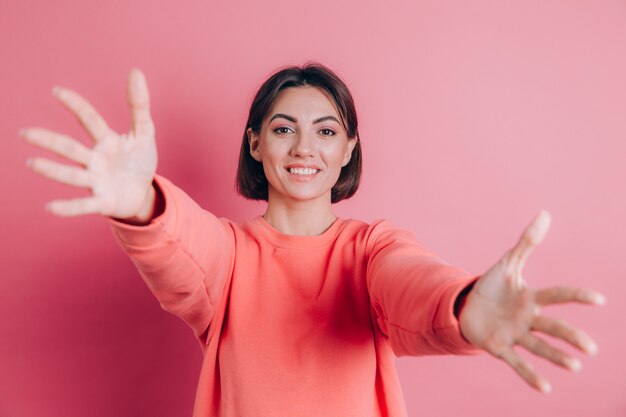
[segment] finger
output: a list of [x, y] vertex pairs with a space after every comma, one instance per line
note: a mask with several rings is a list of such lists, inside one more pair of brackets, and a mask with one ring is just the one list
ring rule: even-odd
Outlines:
[[581, 288], [567, 287], [553, 287], [535, 291], [536, 302], [540, 305], [560, 304], [564, 303], [573, 302], [598, 305], [604, 305], [606, 302], [606, 298], [601, 294], [595, 291]]
[[582, 368], [582, 365], [579, 360], [566, 354], [565, 352], [553, 347], [543, 340], [529, 333], [527, 333], [517, 341], [517, 344], [523, 347], [532, 353], [548, 360], [559, 366], [569, 369], [576, 372]]
[[511, 348], [508, 348], [501, 352], [500, 357], [512, 367], [518, 375], [524, 379], [530, 386], [544, 393], [550, 393], [551, 387], [547, 380], [538, 375], [533, 369], [529, 363], [524, 360]]
[[64, 135], [44, 129], [36, 128], [30, 128], [20, 132], [21, 136], [29, 143], [35, 145], [53, 152], [72, 161], [79, 163], [86, 166], [91, 158], [91, 151], [80, 143], [69, 136]]
[[43, 176], [61, 183], [73, 186], [89, 188], [91, 184], [89, 173], [84, 169], [72, 166], [62, 164], [43, 158], [36, 158], [28, 160], [28, 164], [31, 169], [37, 173]]
[[114, 133], [108, 126], [104, 119], [100, 116], [90, 103], [76, 92], [65, 88], [55, 87], [53, 93], [65, 107], [73, 113], [92, 138], [97, 142], [101, 141], [106, 137]]
[[127, 97], [131, 112], [132, 120], [132, 130], [135, 135], [141, 135], [154, 136], [155, 132], [154, 124], [150, 115], [149, 104], [149, 93], [145, 77], [140, 70], [134, 68], [129, 73], [127, 85]]
[[95, 197], [87, 197], [85, 198], [81, 198], [70, 200], [56, 200], [51, 202], [46, 205], [46, 209], [56, 215], [64, 217], [75, 216], [89, 214], [99, 214], [101, 211], [101, 202]]
[[581, 330], [577, 329], [563, 321], [545, 316], [538, 316], [531, 322], [531, 330], [542, 332], [556, 338], [563, 340], [582, 351], [590, 355], [594, 355], [597, 353], [598, 349], [597, 345], [590, 336]]
[[545, 210], [540, 212], [526, 228], [516, 245], [509, 251], [508, 256], [511, 265], [518, 275], [520, 275], [525, 262], [532, 251], [545, 237], [549, 228], [551, 220], [550, 214]]

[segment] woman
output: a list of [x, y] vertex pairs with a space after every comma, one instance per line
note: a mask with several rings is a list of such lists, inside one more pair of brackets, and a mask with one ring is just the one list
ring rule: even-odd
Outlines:
[[528, 289], [520, 274], [527, 256], [546, 234], [551, 220], [547, 212], [540, 213], [523, 233], [519, 242], [479, 278], [446, 264], [416, 242], [411, 234], [380, 220], [371, 224], [335, 216], [331, 204], [351, 196], [358, 188], [361, 159], [357, 120], [351, 95], [343, 82], [330, 70], [316, 63], [277, 71], [261, 86], [253, 101], [243, 137], [237, 178], [239, 192], [247, 198], [268, 200], [265, 214], [238, 224], [206, 212], [169, 181], [155, 173], [157, 157], [146, 82], [140, 71], [132, 69], [128, 83], [128, 97], [133, 123], [130, 134], [117, 135], [82, 97], [68, 89], [54, 89], [55, 96], [76, 116], [96, 143], [90, 150], [71, 138], [43, 129], [28, 128], [21, 133], [26, 141], [57, 153], [84, 167], [71, 167], [38, 158], [28, 163], [35, 172], [59, 182], [93, 190], [90, 198], [51, 202], [47, 209], [61, 217], [95, 213], [110, 217], [113, 231], [164, 308], [188, 322], [201, 344], [204, 356], [194, 411], [194, 416], [406, 416], [392, 355], [463, 354], [483, 350], [507, 362], [531, 386], [546, 393], [551, 387], [513, 349], [515, 344], [570, 370], [580, 370], [580, 361], [537, 338], [532, 332], [541, 332], [564, 340], [590, 355], [597, 351], [593, 340], [578, 329], [540, 314], [542, 305], [567, 302], [603, 304], [603, 295], [577, 288]]

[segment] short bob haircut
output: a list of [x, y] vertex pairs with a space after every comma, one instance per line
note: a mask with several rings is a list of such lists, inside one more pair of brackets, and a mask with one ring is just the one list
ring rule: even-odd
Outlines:
[[356, 191], [359, 185], [362, 162], [357, 116], [352, 96], [344, 82], [333, 72], [321, 64], [314, 62], [309, 62], [300, 67], [296, 66], [291, 66], [278, 70], [265, 81], [256, 94], [252, 103], [243, 136], [240, 152], [237, 174], [236, 189], [244, 198], [268, 201], [268, 182], [261, 163], [257, 161], [251, 156], [247, 133], [248, 127], [256, 134], [260, 133], [262, 124], [277, 97], [282, 90], [292, 87], [315, 86], [325, 91], [332, 97], [339, 114], [348, 138], [357, 138], [357, 142], [353, 150], [349, 163], [342, 167], [339, 178], [331, 191], [331, 204], [351, 197]]

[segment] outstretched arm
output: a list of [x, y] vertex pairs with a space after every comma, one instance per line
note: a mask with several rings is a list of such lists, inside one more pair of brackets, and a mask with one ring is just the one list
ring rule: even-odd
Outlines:
[[110, 129], [105, 121], [91, 105], [76, 92], [63, 88], [55, 88], [54, 95], [79, 121], [94, 142], [91, 148], [68, 136], [42, 128], [28, 128], [20, 132], [27, 142], [58, 154], [72, 164], [58, 163], [45, 158], [36, 158], [29, 161], [29, 166], [38, 174], [64, 184], [91, 189], [92, 193], [89, 197], [70, 200], [56, 200], [47, 205], [48, 210], [59, 216], [75, 216], [93, 213], [108, 216], [116, 238], [136, 266], [149, 287], [164, 309], [178, 316], [188, 323], [200, 339], [206, 338], [214, 315], [214, 309], [221, 303], [230, 274], [234, 242], [228, 225], [200, 207], [186, 194], [164, 178], [156, 176], [157, 156], [154, 126], [149, 113], [149, 94], [145, 78], [139, 70], [134, 69], [128, 74], [127, 97], [132, 117], [132, 126], [127, 134], [119, 134]]
[[522, 277], [522, 269], [526, 260], [536, 245], [542, 241], [547, 233], [550, 223], [550, 215], [543, 210], [525, 230], [517, 244], [510, 250], [498, 262], [479, 278], [467, 297], [459, 318], [461, 331], [464, 337], [473, 344], [507, 363], [529, 384], [534, 388], [544, 392], [550, 392], [550, 384], [533, 369], [513, 348], [517, 345], [560, 366], [576, 371], [581, 368], [580, 360], [554, 347], [538, 336], [537, 332], [561, 339], [587, 354], [596, 354], [597, 347], [592, 338], [582, 331], [560, 320], [546, 316], [541, 313], [541, 308], [548, 305], [571, 302], [600, 305], [605, 304], [605, 298], [599, 293], [586, 289], [567, 287], [559, 287], [537, 290], [528, 287]]
[[396, 355], [468, 354], [480, 351], [461, 337], [458, 320], [453, 313], [455, 301], [464, 288], [476, 280], [475, 276], [440, 259], [435, 253], [424, 247], [415, 239], [414, 233], [394, 227], [387, 221], [375, 221], [370, 228], [366, 279], [370, 300], [378, 327], [389, 339], [390, 345]]

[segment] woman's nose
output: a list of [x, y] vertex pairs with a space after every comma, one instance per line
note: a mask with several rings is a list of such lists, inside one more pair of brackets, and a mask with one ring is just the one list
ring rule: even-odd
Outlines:
[[314, 140], [313, 135], [305, 132], [303, 133], [301, 132], [296, 135], [291, 151], [293, 156], [303, 157], [312, 156], [314, 147]]

